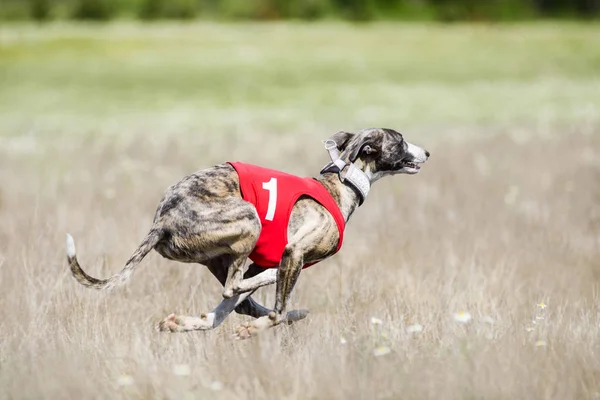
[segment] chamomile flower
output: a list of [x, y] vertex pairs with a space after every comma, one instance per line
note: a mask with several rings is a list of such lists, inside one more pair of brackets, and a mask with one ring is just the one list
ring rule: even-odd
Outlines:
[[423, 326], [420, 324], [414, 324], [407, 327], [406, 330], [409, 333], [419, 333], [423, 331]]
[[456, 322], [463, 323], [468, 323], [472, 318], [471, 314], [469, 312], [465, 311], [461, 311], [454, 314], [454, 319]]
[[121, 387], [129, 386], [134, 384], [134, 380], [132, 376], [128, 375], [122, 375], [117, 378], [117, 382], [118, 386], [123, 386]]
[[391, 351], [391, 349], [387, 346], [378, 346], [374, 349], [373, 354], [377, 357], [386, 355], [390, 353]]
[[174, 375], [179, 376], [186, 376], [190, 375], [191, 371], [191, 369], [189, 365], [185, 364], [177, 364], [179, 365], [174, 365], [172, 371]]

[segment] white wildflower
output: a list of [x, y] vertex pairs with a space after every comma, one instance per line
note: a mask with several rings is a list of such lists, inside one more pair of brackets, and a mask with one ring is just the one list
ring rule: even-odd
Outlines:
[[389, 347], [385, 346], [377, 346], [374, 350], [373, 352], [375, 356], [381, 356], [389, 354], [391, 351], [391, 349]]
[[471, 319], [472, 318], [470, 313], [466, 311], [460, 311], [462, 312], [455, 313], [454, 316], [454, 320], [461, 323], [466, 323], [470, 321]]
[[185, 364], [177, 364], [179, 365], [174, 365], [172, 371], [174, 375], [179, 376], [186, 376], [190, 375], [191, 371], [191, 369], [189, 365]]
[[380, 319], [376, 317], [371, 317], [370, 323], [372, 324], [370, 325], [383, 325], [383, 321]]
[[407, 327], [406, 330], [409, 333], [419, 333], [423, 331], [423, 326], [420, 324], [414, 324]]
[[117, 384], [120, 386], [129, 386], [134, 384], [134, 380], [132, 376], [128, 375], [122, 375], [117, 378]]

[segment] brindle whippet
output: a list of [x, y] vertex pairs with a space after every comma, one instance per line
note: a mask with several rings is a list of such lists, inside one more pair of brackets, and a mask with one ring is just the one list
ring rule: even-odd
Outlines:
[[[334, 218], [321, 204], [308, 197], [301, 197], [293, 207], [288, 226], [288, 241], [279, 267], [275, 269], [264, 269], [252, 263], [244, 274], [243, 267], [261, 232], [260, 219], [253, 205], [243, 200], [237, 173], [230, 164], [220, 164], [191, 174], [167, 189], [156, 211], [150, 231], [119, 273], [105, 280], [93, 278], [83, 271], [76, 257], [75, 245], [71, 236], [67, 234], [67, 256], [72, 274], [80, 284], [97, 289], [108, 289], [127, 281], [140, 261], [153, 249], [165, 258], [182, 262], [204, 264], [223, 286], [223, 301], [212, 312], [196, 317], [171, 314], [157, 325], [158, 330], [176, 332], [214, 329], [233, 311], [254, 317], [253, 321], [237, 328], [236, 338], [245, 338], [260, 330], [286, 322], [290, 323], [306, 317], [308, 310], [297, 310], [286, 313], [286, 305], [303, 265], [323, 260], [335, 253], [339, 234]], [[339, 132], [324, 142], [332, 160], [323, 168], [317, 180], [328, 190], [339, 207], [346, 222], [368, 194], [371, 184], [387, 175], [416, 174], [430, 155], [424, 149], [406, 142], [400, 133], [393, 129], [363, 129], [359, 133]], [[273, 310], [269, 310], [253, 300], [250, 296], [257, 288], [276, 283], [276, 298]]]

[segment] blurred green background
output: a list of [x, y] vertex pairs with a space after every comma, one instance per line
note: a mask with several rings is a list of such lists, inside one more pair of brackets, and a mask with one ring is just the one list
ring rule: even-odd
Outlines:
[[104, 20], [121, 17], [149, 20], [162, 18], [181, 19], [206, 18], [211, 19], [227, 19], [268, 20], [291, 19], [311, 20], [324, 19], [347, 19], [359, 21], [380, 20], [508, 20], [555, 17], [570, 18], [589, 18], [598, 17], [600, 10], [600, 0], [294, 0], [290, 1], [286, 0], [1, 0], [0, 5], [0, 19], [34, 19], [41, 20], [70, 18]]
[[137, 137], [156, 138], [174, 135], [198, 140], [203, 136], [252, 137], [253, 133], [269, 134], [289, 133], [298, 138], [307, 133], [321, 138], [340, 129], [358, 129], [370, 126], [386, 126], [440, 138], [470, 133], [481, 135], [511, 126], [531, 132], [557, 131], [560, 125], [594, 125], [600, 120], [600, 31], [597, 24], [544, 22], [494, 25], [482, 24], [388, 23], [361, 25], [344, 22], [294, 23], [287, 22], [189, 23], [158, 22], [150, 24], [122, 21], [105, 24], [55, 23], [41, 26], [29, 23], [10, 24], [0, 28], [0, 136], [55, 137], [59, 135]]
[[[416, 134], [418, 138], [453, 139], [471, 135], [481, 136], [509, 128], [521, 137], [534, 132], [560, 131], [560, 126], [597, 126], [600, 116], [600, 25], [595, 21], [574, 20], [596, 16], [600, 0], [555, 1], [545, 0], [438, 0], [370, 1], [326, 0], [289, 1], [273, 0], [53, 0], [0, 0], [0, 14], [7, 18], [37, 18], [48, 22], [6, 21], [0, 24], [0, 143], [7, 149], [24, 149], [62, 136], [111, 140], [159, 142], [163, 139], [176, 137], [198, 145], [236, 142], [243, 148], [245, 142], [285, 133], [291, 139], [278, 139], [279, 146], [297, 147], [300, 139], [309, 143], [341, 129], [387, 126]], [[565, 18], [502, 22], [475, 22], [471, 20], [528, 19], [558, 15]], [[108, 21], [71, 21], [74, 17]], [[449, 24], [435, 20], [467, 20]], [[374, 19], [367, 24], [355, 21]], [[137, 17], [155, 21], [140, 22]]]

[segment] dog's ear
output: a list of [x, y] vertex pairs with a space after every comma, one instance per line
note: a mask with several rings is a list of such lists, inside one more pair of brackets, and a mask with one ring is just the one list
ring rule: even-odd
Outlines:
[[336, 133], [328, 140], [333, 140], [336, 144], [339, 151], [343, 152], [352, 138], [353, 138], [355, 134], [350, 132], [340, 131]]
[[373, 154], [377, 152], [377, 149], [370, 143], [369, 142], [367, 137], [366, 139], [368, 140], [365, 140], [360, 143], [356, 143], [350, 154], [349, 160], [352, 162], [356, 161], [356, 160], [360, 154]]

